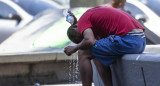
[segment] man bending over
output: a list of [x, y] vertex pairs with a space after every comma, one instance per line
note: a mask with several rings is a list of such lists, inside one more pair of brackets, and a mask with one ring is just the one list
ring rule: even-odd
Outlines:
[[[81, 16], [79, 20], [74, 22], [74, 24], [69, 27], [67, 34], [69, 38], [72, 42], [76, 43], [78, 45], [72, 46], [67, 46], [64, 51], [68, 56], [69, 56], [77, 51], [78, 51], [78, 56], [80, 75], [82, 82], [83, 86], [91, 86], [92, 80], [92, 74], [93, 74], [90, 60], [93, 59], [97, 60], [96, 63], [97, 68], [105, 86], [113, 86], [112, 83], [111, 73], [109, 65], [113, 63], [114, 61], [120, 57], [125, 54], [138, 54], [143, 52], [145, 47], [145, 44], [144, 27], [140, 25], [137, 21], [128, 14], [120, 10], [111, 7], [97, 6], [99, 7], [95, 7], [88, 10]], [[75, 16], [70, 12], [69, 12], [75, 19], [76, 20]]]

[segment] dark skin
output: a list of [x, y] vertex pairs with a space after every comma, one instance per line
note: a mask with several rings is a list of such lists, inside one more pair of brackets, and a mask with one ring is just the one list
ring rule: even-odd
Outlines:
[[[96, 39], [94, 36], [93, 32], [91, 28], [86, 29], [83, 33], [83, 36], [84, 37], [81, 37], [82, 35], [80, 33], [76, 35], [76, 40], [82, 40], [80, 39], [83, 38], [83, 40], [81, 42], [74, 46], [69, 46], [65, 47], [64, 52], [67, 53], [65, 54], [69, 56], [71, 55], [77, 51], [78, 51], [78, 59], [80, 74], [82, 82], [82, 85], [85, 86], [91, 86], [93, 75], [92, 67], [91, 62], [91, 61], [89, 60], [94, 59], [94, 62], [103, 81], [105, 86], [114, 86], [112, 85], [111, 72], [109, 67], [106, 67], [92, 56], [89, 50], [89, 48], [93, 46], [97, 40]], [[75, 24], [72, 29], [74, 29], [79, 32], [78, 29], [76, 28], [78, 28], [76, 24]], [[72, 14], [71, 14], [71, 15], [75, 16]], [[77, 22], [76, 20], [75, 22]]]
[[[80, 43], [74, 46], [67, 46], [64, 50], [65, 53], [67, 53], [65, 54], [69, 56], [74, 53], [78, 50], [78, 59], [80, 74], [83, 86], [91, 86], [93, 75], [92, 67], [91, 64], [90, 60], [93, 59], [94, 59], [94, 62], [102, 79], [102, 82], [103, 80], [105, 86], [113, 86], [112, 83], [111, 75], [111, 71], [110, 68], [105, 66], [92, 56], [89, 50], [87, 49], [94, 45], [97, 40], [95, 38], [93, 34], [93, 30], [92, 32], [91, 28], [86, 29], [83, 33], [84, 37], [84, 38]], [[74, 28], [72, 29], [76, 29], [78, 28]]]
[[[69, 46], [65, 47], [64, 52], [67, 53], [65, 54], [69, 56], [77, 51], [77, 50], [82, 49], [87, 49], [94, 45], [96, 41], [96, 40], [94, 36], [93, 31], [92, 32], [91, 28], [86, 29], [83, 33], [83, 37], [84, 37], [82, 41], [78, 44], [75, 46]], [[78, 31], [77, 28], [72, 28], [75, 29]], [[80, 36], [80, 33], [79, 34]], [[78, 38], [77, 37], [77, 39], [78, 39]]]
[[[80, 74], [83, 86], [91, 86], [93, 73], [92, 71], [92, 67], [90, 61], [90, 59], [93, 59], [91, 55], [89, 50], [86, 50], [90, 47], [93, 46], [96, 41], [96, 39], [95, 39], [92, 31], [91, 28], [87, 28], [89, 29], [86, 29], [83, 33], [84, 38], [83, 39], [80, 43], [75, 46], [67, 46], [64, 50], [65, 53], [67, 53], [65, 54], [69, 56], [74, 53], [78, 50], [79, 50], [78, 55], [78, 59]], [[78, 28], [73, 28], [76, 29]], [[79, 34], [80, 36], [80, 33]]]
[[68, 10], [68, 13], [71, 14], [69, 15], [74, 17], [74, 21], [73, 25], [76, 25], [77, 23], [77, 19], [72, 12]]
[[[93, 32], [91, 28], [86, 29], [83, 33], [83, 39], [80, 43], [75, 46], [67, 46], [64, 50], [64, 51], [66, 54], [66, 55], [70, 56], [71, 54], [76, 52], [77, 50], [82, 49], [89, 49], [89, 47], [93, 46], [95, 44], [96, 40], [94, 36]], [[76, 38], [77, 40], [81, 40], [80, 36], [81, 38], [81, 35], [79, 31], [78, 32], [77, 19], [71, 11], [68, 11], [69, 14], [74, 17], [73, 29], [74, 29], [80, 34], [77, 34]]]

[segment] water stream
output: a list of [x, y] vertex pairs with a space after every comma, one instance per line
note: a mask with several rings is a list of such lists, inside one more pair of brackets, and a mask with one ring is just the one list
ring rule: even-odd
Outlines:
[[[66, 57], [66, 65], [64, 67], [66, 71], [65, 70], [65, 75], [69, 77], [67, 77], [68, 79], [68, 83], [71, 84], [79, 84], [80, 82], [79, 74], [78, 63], [78, 58], [77, 54], [74, 54], [69, 57], [66, 56], [65, 59]], [[69, 58], [69, 59], [68, 60], [68, 58]]]

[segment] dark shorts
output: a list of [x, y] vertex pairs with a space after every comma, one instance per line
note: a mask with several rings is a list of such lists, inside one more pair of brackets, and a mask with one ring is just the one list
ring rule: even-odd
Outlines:
[[146, 44], [146, 40], [144, 36], [143, 38], [141, 37], [129, 35], [127, 35], [120, 37], [121, 36], [110, 35], [109, 37], [96, 41], [96, 42], [90, 49], [92, 55], [102, 63], [106, 66], [110, 65], [112, 63], [119, 57], [120, 57], [125, 54], [138, 54], [143, 52]]

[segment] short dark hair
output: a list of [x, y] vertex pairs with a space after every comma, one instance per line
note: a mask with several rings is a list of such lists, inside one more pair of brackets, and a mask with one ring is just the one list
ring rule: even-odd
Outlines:
[[[77, 30], [73, 29], [73, 25], [71, 25], [68, 29], [68, 31], [67, 31], [67, 36], [68, 36], [68, 38], [73, 42], [77, 44], [80, 43], [82, 40], [83, 39], [81, 35]], [[78, 37], [79, 37], [79, 38]], [[77, 39], [78, 38], [78, 39]]]
[[118, 5], [120, 3], [125, 3], [127, 1], [125, 0], [113, 0], [116, 5]]

